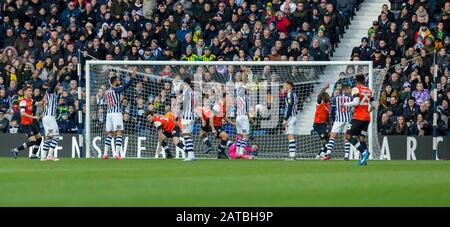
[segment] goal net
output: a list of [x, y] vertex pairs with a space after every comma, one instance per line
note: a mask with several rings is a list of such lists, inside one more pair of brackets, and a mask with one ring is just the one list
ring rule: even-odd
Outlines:
[[[332, 96], [338, 94], [342, 84], [355, 85], [355, 74], [366, 74], [368, 86], [378, 94], [382, 84], [372, 75], [372, 62], [228, 62], [224, 61], [208, 62], [154, 61], [87, 61], [86, 68], [87, 104], [87, 120], [85, 124], [86, 148], [86, 157], [100, 157], [104, 149], [106, 113], [105, 91], [111, 88], [109, 78], [116, 74], [123, 84], [127, 83], [133, 74], [135, 78], [133, 84], [120, 95], [124, 124], [122, 156], [129, 158], [144, 158], [165, 157], [159, 146], [157, 129], [145, 118], [150, 109], [157, 114], [164, 115], [169, 112], [173, 115], [179, 115], [181, 94], [180, 87], [182, 79], [190, 76], [195, 96], [196, 110], [210, 106], [208, 95], [208, 91], [214, 89], [216, 96], [225, 96], [227, 117], [233, 121], [236, 116], [234, 103], [237, 87], [247, 87], [249, 98], [249, 116], [251, 120], [249, 143], [250, 149], [257, 158], [267, 158], [280, 159], [288, 157], [288, 141], [282, 124], [285, 107], [283, 88], [283, 82], [288, 80], [294, 83], [294, 91], [298, 98], [298, 111], [295, 132], [298, 158], [308, 159], [315, 158], [323, 145], [319, 136], [313, 129], [313, 124], [317, 97], [321, 89], [330, 84], [326, 91]], [[203, 122], [200, 113], [193, 127], [194, 151], [198, 158], [217, 158], [217, 137], [211, 133], [207, 134], [213, 148], [211, 152], [206, 152], [208, 148], [203, 139], [199, 137]], [[376, 137], [376, 122], [372, 122], [369, 133], [369, 148], [374, 159], [379, 156], [379, 147]], [[343, 135], [338, 135], [333, 153], [333, 159], [343, 159]], [[236, 129], [233, 124], [227, 123], [222, 127], [232, 141], [236, 140]], [[169, 142], [172, 153], [181, 159], [184, 153]], [[351, 158], [358, 159], [360, 155], [352, 149]]]

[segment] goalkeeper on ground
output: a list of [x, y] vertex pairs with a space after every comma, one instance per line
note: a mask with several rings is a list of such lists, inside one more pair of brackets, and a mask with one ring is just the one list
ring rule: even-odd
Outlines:
[[228, 158], [225, 152], [226, 147], [231, 147], [232, 143], [227, 134], [224, 130], [223, 126], [225, 122], [232, 123], [230, 119], [226, 116], [227, 110], [226, 108], [225, 93], [223, 93], [221, 98], [216, 95], [215, 90], [211, 88], [208, 91], [208, 97], [212, 103], [208, 106], [201, 108], [199, 115], [201, 115], [203, 123], [202, 124], [202, 129], [200, 133], [206, 136], [207, 133], [210, 132], [215, 135], [219, 142], [218, 147], [218, 159], [228, 159]]

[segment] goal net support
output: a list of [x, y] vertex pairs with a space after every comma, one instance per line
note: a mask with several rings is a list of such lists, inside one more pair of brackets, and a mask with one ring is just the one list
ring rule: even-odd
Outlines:
[[[100, 157], [104, 149], [106, 114], [105, 92], [111, 87], [109, 79], [112, 75], [117, 75], [123, 85], [130, 80], [133, 73], [135, 79], [131, 87], [121, 93], [120, 99], [124, 122], [122, 156], [129, 158], [144, 158], [165, 157], [161, 152], [156, 128], [145, 118], [150, 109], [161, 116], [169, 112], [175, 116], [179, 115], [181, 107], [179, 103], [181, 98], [180, 85], [184, 77], [191, 77], [195, 98], [196, 110], [212, 106], [207, 94], [212, 88], [217, 96], [226, 97], [226, 114], [232, 121], [236, 118], [234, 102], [237, 88], [242, 86], [247, 89], [249, 97], [249, 115], [251, 119], [249, 146], [253, 146], [257, 158], [281, 159], [288, 157], [288, 141], [282, 124], [285, 105], [282, 89], [284, 80], [294, 82], [294, 89], [299, 101], [295, 133], [298, 158], [308, 159], [315, 158], [323, 144], [312, 128], [317, 96], [326, 83], [330, 85], [327, 91], [330, 95], [337, 94], [341, 83], [345, 83], [353, 87], [355, 74], [365, 74], [368, 86], [374, 91], [376, 101], [378, 99], [383, 80], [374, 76], [371, 62], [255, 62], [226, 61], [204, 62], [166, 61], [86, 61], [86, 116], [85, 129], [86, 157], [91, 158]], [[214, 151], [206, 153], [207, 146], [199, 136], [202, 124], [201, 116], [195, 122], [193, 129], [194, 151], [198, 158], [216, 158], [217, 137], [211, 133], [207, 134]], [[373, 158], [378, 158], [380, 152], [376, 128], [376, 114], [372, 113], [372, 122], [369, 128], [368, 144]], [[333, 154], [334, 159], [343, 159], [343, 137], [341, 133], [337, 139]], [[236, 127], [228, 122], [223, 128], [233, 142], [236, 137]], [[183, 153], [169, 142], [172, 153], [182, 157]], [[359, 158], [359, 154], [356, 152], [350, 157]]]

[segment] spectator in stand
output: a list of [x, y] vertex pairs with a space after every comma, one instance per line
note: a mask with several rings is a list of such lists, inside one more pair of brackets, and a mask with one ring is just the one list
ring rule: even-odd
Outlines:
[[402, 105], [398, 103], [398, 97], [396, 96], [392, 96], [390, 99], [390, 104], [387, 110], [392, 112], [392, 116], [397, 117], [397, 116], [401, 116], [403, 113], [403, 107]]
[[416, 84], [416, 90], [412, 92], [412, 98], [413, 96], [416, 100], [416, 103], [419, 105], [425, 101], [431, 99], [429, 91], [426, 88], [425, 90], [422, 82], [420, 82]]
[[380, 106], [381, 104], [383, 108], [388, 108], [391, 102], [390, 101], [391, 97], [397, 97], [397, 92], [394, 90], [393, 89], [391, 84], [387, 84], [386, 83], [385, 88], [381, 93], [380, 102]]
[[2, 107], [4, 108], [0, 108], [0, 133], [6, 133], [9, 126], [9, 121], [6, 116], [6, 107]]
[[359, 51], [360, 57], [361, 60], [366, 61], [370, 60], [371, 57], [373, 53], [373, 48], [369, 47], [368, 45], [369, 39], [367, 37], [363, 37], [361, 40], [361, 44], [358, 50], [356, 51]]
[[431, 110], [430, 112], [431, 104], [431, 103], [428, 99], [426, 102], [422, 103], [419, 107], [420, 112], [418, 113], [421, 113], [425, 120], [429, 121], [427, 122], [432, 122], [433, 116], [433, 114]]
[[381, 121], [378, 128], [378, 132], [382, 135], [392, 135], [393, 133], [393, 127], [390, 119], [387, 113], [383, 113], [382, 116]]
[[411, 129], [411, 134], [420, 136], [431, 135], [431, 126], [429, 122], [424, 119], [423, 115], [419, 113], [417, 116], [415, 123], [410, 127]]
[[446, 129], [447, 132], [450, 127], [450, 119], [449, 121], [450, 116], [450, 112], [449, 103], [448, 99], [443, 99], [442, 103], [441, 105], [437, 107], [437, 111], [439, 114], [439, 120], [442, 121], [442, 124]]
[[287, 33], [291, 24], [291, 23], [284, 13], [282, 11], [278, 11], [276, 15], [269, 19], [268, 24], [269, 25], [273, 23], [277, 24], [276, 25], [276, 29], [281, 32], [286, 33]]
[[78, 130], [77, 126], [75, 122], [69, 119], [69, 114], [68, 112], [63, 114], [62, 115], [60, 119], [57, 123], [59, 127], [59, 131], [62, 133], [76, 133]]
[[313, 39], [318, 39], [319, 41], [319, 46], [322, 51], [327, 57], [328, 60], [330, 54], [331, 54], [333, 47], [331, 44], [330, 39], [326, 36], [325, 35], [325, 30], [324, 26], [320, 26], [322, 27], [319, 27], [317, 34]]
[[389, 84], [391, 84], [393, 91], [397, 92], [397, 93], [401, 92], [404, 84], [404, 82], [402, 78], [401, 79], [398, 73], [394, 72], [390, 77], [388, 81]]
[[402, 9], [402, 5], [404, 2], [404, 0], [389, 0], [390, 4], [390, 9], [395, 12], [400, 11]]
[[19, 127], [18, 121], [16, 120], [11, 120], [11, 121], [8, 127], [7, 132], [7, 133], [12, 134], [16, 134], [20, 132]]
[[312, 57], [314, 61], [327, 61], [328, 59], [327, 55], [320, 49], [319, 44], [319, 39], [314, 39], [312, 42], [312, 44], [310, 52], [309, 52]]
[[407, 104], [405, 108], [403, 110], [403, 115], [407, 123], [412, 123], [416, 118], [419, 112], [419, 108], [416, 104], [416, 100], [414, 97], [410, 97], [407, 102]]
[[405, 118], [401, 115], [397, 117], [397, 121], [396, 122], [393, 126], [393, 135], [406, 135], [404, 136], [410, 135], [410, 130], [406, 123]]

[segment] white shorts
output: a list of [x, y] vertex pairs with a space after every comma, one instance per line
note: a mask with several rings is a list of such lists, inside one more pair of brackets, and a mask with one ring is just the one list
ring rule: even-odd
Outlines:
[[244, 116], [246, 115], [242, 116], [238, 116], [236, 117], [236, 121], [237, 133], [240, 134], [249, 134], [250, 128], [250, 126], [248, 116]]
[[109, 132], [113, 132], [121, 130], [124, 130], [123, 117], [122, 113], [108, 113], [106, 117], [106, 131]]
[[193, 130], [193, 126], [195, 122], [195, 120], [182, 119], [181, 122], [181, 127], [182, 125], [181, 132], [183, 134], [192, 134]]
[[48, 137], [59, 136], [59, 129], [57, 123], [57, 122], [54, 116], [44, 116], [42, 119], [42, 121], [44, 129], [45, 136]]
[[295, 131], [296, 122], [297, 118], [291, 116], [287, 121], [287, 123], [286, 134], [291, 135], [293, 135]]
[[331, 132], [336, 133], [345, 133], [350, 127], [351, 126], [349, 122], [334, 122], [332, 128]]

